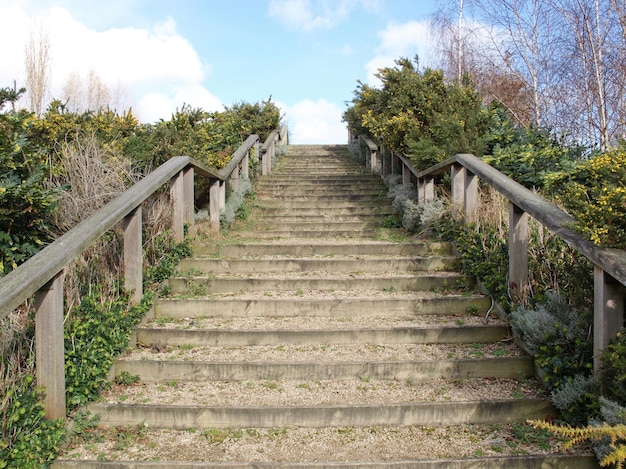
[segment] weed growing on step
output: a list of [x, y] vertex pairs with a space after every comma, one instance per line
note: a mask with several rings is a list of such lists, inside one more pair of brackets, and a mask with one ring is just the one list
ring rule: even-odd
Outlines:
[[121, 373], [115, 376], [114, 382], [119, 385], [123, 385], [127, 386], [139, 382], [141, 376], [137, 375], [132, 375], [127, 371], [122, 371]]
[[402, 220], [395, 215], [388, 215], [381, 223], [381, 227], [390, 229], [391, 228], [401, 228], [402, 226]]

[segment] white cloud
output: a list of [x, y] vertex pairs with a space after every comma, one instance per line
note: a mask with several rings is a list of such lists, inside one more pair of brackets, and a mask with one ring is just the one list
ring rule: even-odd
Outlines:
[[379, 68], [390, 67], [394, 66], [396, 60], [401, 57], [405, 57], [411, 59], [417, 54], [419, 57], [421, 66], [429, 64], [433, 59], [433, 37], [429, 23], [426, 21], [411, 21], [401, 24], [390, 23], [383, 31], [378, 32], [381, 39], [381, 43], [376, 50], [376, 56], [367, 63], [366, 66], [368, 77], [367, 81], [371, 84], [377, 84], [378, 80], [373, 76]]
[[122, 87], [127, 89], [135, 104], [134, 109], [142, 120], [149, 121], [160, 118], [168, 118], [175, 109], [185, 103], [211, 110], [221, 109], [220, 101], [201, 85], [208, 70], [189, 41], [178, 33], [175, 22], [171, 19], [152, 25], [149, 29], [131, 28], [108, 29], [97, 31], [82, 24], [66, 9], [56, 6], [46, 9], [41, 9], [38, 16], [31, 15], [17, 2], [11, 5], [0, 6], [0, 18], [12, 18], [0, 30], [0, 43], [12, 45], [3, 49], [3, 59], [0, 63], [0, 86], [10, 86], [17, 79], [19, 87], [24, 84], [24, 51], [30, 32], [41, 27], [49, 39], [51, 60], [51, 93], [53, 97], [61, 97], [63, 87], [72, 74], [86, 81], [91, 70], [111, 89]]
[[201, 108], [206, 111], [220, 111], [224, 109], [219, 99], [206, 90], [203, 86], [193, 85], [178, 87], [168, 94], [162, 92], [158, 93], [157, 92], [144, 95], [138, 103], [138, 110], [136, 113], [141, 121], [146, 122], [153, 122], [162, 119], [167, 120], [176, 109], [180, 109], [184, 104], [189, 105], [193, 108]]
[[286, 116], [290, 137], [290, 142], [296, 144], [318, 144], [347, 143], [347, 135], [346, 124], [341, 121], [342, 115], [342, 110], [335, 104], [323, 99], [314, 100], [306, 99], [291, 106], [287, 106], [283, 104], [278, 104], [282, 111]]
[[270, 0], [268, 11], [270, 17], [276, 18], [291, 29], [309, 31], [317, 29], [328, 29], [333, 27], [345, 20], [354, 9], [360, 7], [370, 11], [376, 11], [380, 9], [381, 5], [380, 0]]

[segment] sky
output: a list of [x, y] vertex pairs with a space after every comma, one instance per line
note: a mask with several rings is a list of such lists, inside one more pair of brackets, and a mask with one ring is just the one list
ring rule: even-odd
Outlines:
[[130, 107], [141, 122], [149, 123], [168, 118], [184, 105], [218, 112], [239, 102], [254, 103], [270, 99], [279, 106], [288, 126], [291, 143], [347, 143], [347, 131], [341, 117], [354, 95], [358, 80], [376, 86], [375, 71], [381, 67], [393, 66], [397, 58], [419, 55], [422, 67], [434, 63], [433, 41], [429, 32], [429, 19], [438, 6], [436, 0], [43, 0], [0, 0], [0, 87], [25, 86], [25, 51], [30, 37], [47, 36], [50, 48], [50, 98], [59, 98], [70, 77], [78, 77], [86, 83], [90, 73], [95, 73], [106, 86], [124, 97], [121, 106]]

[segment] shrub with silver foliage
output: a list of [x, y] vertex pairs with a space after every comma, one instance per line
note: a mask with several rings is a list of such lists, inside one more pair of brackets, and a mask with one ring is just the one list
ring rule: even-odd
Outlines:
[[239, 179], [239, 185], [238, 190], [231, 193], [226, 202], [224, 212], [221, 214], [220, 219], [224, 224], [229, 225], [235, 220], [237, 211], [243, 202], [247, 193], [251, 191], [252, 187], [249, 179]]
[[548, 293], [545, 302], [537, 305], [535, 309], [520, 307], [513, 311], [510, 318], [513, 331], [525, 344], [531, 354], [535, 355], [539, 349], [545, 342], [547, 336], [555, 336], [560, 325], [561, 333], [565, 333], [566, 338], [573, 340], [585, 333], [581, 329], [578, 313], [567, 305], [558, 294]]
[[593, 377], [588, 377], [581, 375], [577, 375], [571, 380], [566, 382], [556, 390], [551, 393], [552, 401], [556, 408], [561, 411], [565, 411], [571, 408], [573, 405], [587, 394], [596, 392], [596, 384]]

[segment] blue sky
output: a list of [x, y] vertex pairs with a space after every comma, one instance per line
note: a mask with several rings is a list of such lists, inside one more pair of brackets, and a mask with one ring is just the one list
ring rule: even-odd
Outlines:
[[433, 61], [428, 21], [436, 8], [437, 0], [110, 0], [105, 2], [90, 0], [1, 0], [0, 17], [4, 19], [0, 34], [0, 41], [13, 47], [3, 46], [0, 56], [0, 86], [23, 85], [25, 48], [30, 35], [43, 31], [49, 42], [51, 59], [50, 97], [60, 97], [71, 76], [86, 81], [90, 73], [95, 73], [108, 88], [115, 91], [121, 107], [130, 106], [142, 121], [149, 122], [168, 117], [185, 103], [208, 110], [220, 110], [240, 101], [257, 102], [271, 97], [281, 108], [289, 127], [292, 143], [344, 143], [347, 135], [341, 116], [359, 80], [372, 83], [376, 68], [393, 65], [394, 60], [402, 56], [411, 57], [418, 53], [425, 65]]

